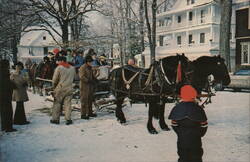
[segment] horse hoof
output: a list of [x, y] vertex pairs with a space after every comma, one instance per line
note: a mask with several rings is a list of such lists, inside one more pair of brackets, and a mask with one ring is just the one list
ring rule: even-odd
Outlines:
[[149, 130], [149, 133], [152, 134], [157, 134], [159, 133], [155, 130]]
[[123, 124], [127, 122], [124, 120], [120, 120], [120, 124]]
[[166, 128], [162, 128], [163, 131], [170, 131], [171, 129], [167, 127]]

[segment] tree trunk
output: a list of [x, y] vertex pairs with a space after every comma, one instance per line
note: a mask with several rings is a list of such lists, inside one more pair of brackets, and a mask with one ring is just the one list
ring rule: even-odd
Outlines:
[[16, 34], [15, 34], [12, 39], [12, 44], [11, 42], [13, 57], [13, 62], [16, 63], [17, 63], [17, 55], [18, 51], [17, 46], [17, 38]]
[[0, 106], [1, 126], [1, 130], [10, 131], [13, 129], [12, 126], [12, 118], [13, 114], [12, 103], [12, 89], [13, 87], [10, 80], [9, 73], [9, 61], [5, 60], [0, 60], [0, 99]]
[[232, 7], [232, 0], [222, 0], [220, 1], [221, 9], [221, 13], [220, 30], [220, 52], [219, 52], [221, 56], [225, 59], [226, 63], [227, 66], [229, 71], [231, 71], [230, 56], [230, 33], [231, 25]]
[[155, 56], [156, 40], [156, 18], [157, 4], [157, 0], [153, 0], [151, 10], [152, 8], [152, 29], [151, 27], [148, 14], [148, 8], [147, 10], [148, 5], [147, 4], [147, 0], [144, 0], [144, 6], [146, 22], [148, 31], [148, 35], [150, 50], [151, 61], [150, 64], [154, 62], [155, 60]]
[[69, 32], [68, 28], [69, 22], [67, 21], [63, 21], [63, 23], [61, 27], [62, 31], [62, 35], [63, 47], [65, 50], [67, 48], [69, 44], [68, 45], [69, 41]]
[[156, 44], [156, 18], [157, 4], [157, 0], [153, 0], [152, 7], [152, 45], [151, 56], [152, 64], [155, 60]]
[[139, 26], [140, 34], [140, 47], [141, 55], [142, 67], [145, 67], [145, 56], [142, 54], [145, 49], [144, 40], [144, 22], [143, 15], [144, 9], [143, 4], [143, 0], [140, 1], [139, 14], [140, 22]]

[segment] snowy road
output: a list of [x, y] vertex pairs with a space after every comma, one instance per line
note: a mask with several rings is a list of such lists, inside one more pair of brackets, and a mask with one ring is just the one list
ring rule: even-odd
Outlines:
[[[53, 125], [49, 124], [50, 117], [45, 113], [40, 110], [49, 106], [41, 97], [29, 94], [31, 100], [25, 105], [31, 125], [15, 126], [19, 132], [11, 133], [3, 133], [0, 137], [0, 161], [3, 162], [177, 162], [176, 143], [176, 136], [174, 131], [166, 132], [160, 130], [157, 121], [153, 122], [159, 133], [158, 135], [150, 135], [147, 131], [146, 127], [147, 115], [147, 109], [144, 104], [135, 104], [131, 107], [126, 107], [124, 111], [128, 121], [128, 125], [120, 125], [116, 120], [114, 114], [103, 112], [98, 113], [98, 117], [89, 121], [81, 120], [79, 112], [73, 112], [73, 125], [66, 126], [63, 117], [60, 125]], [[226, 91], [219, 92], [212, 99], [212, 104], [208, 105], [205, 110], [209, 120], [209, 126], [208, 131], [203, 140], [204, 155], [202, 159], [206, 162], [250, 162], [250, 156], [250, 93], [238, 92], [236, 93]], [[174, 104], [166, 104], [166, 120], [170, 110]], [[171, 123], [167, 120], [167, 124]]]

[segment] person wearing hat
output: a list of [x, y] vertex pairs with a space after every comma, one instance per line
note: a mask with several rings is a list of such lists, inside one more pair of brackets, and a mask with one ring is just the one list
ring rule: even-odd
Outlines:
[[72, 65], [73, 65], [74, 59], [73, 53], [71, 49], [67, 49], [67, 54], [66, 58], [68, 63]]
[[96, 66], [100, 66], [100, 62], [98, 60], [97, 54], [95, 52], [91, 55], [92, 57], [93, 62], [92, 60], [92, 65], [93, 67]]
[[26, 118], [24, 106], [24, 102], [30, 101], [29, 100], [27, 92], [27, 88], [28, 84], [27, 81], [23, 75], [21, 71], [24, 69], [24, 66], [22, 62], [17, 62], [15, 65], [15, 72], [10, 75], [10, 80], [14, 83], [15, 87], [15, 89], [13, 89], [12, 97], [12, 101], [16, 101], [16, 108], [14, 116], [14, 124], [19, 125], [29, 124], [30, 123]]
[[59, 56], [57, 61], [58, 65], [53, 75], [52, 82], [52, 86], [54, 90], [53, 97], [54, 95], [54, 102], [52, 112], [52, 119], [49, 121], [53, 124], [58, 124], [60, 123], [60, 119], [61, 107], [65, 106], [64, 107], [65, 111], [65, 115], [66, 125], [69, 125], [73, 123], [71, 119], [71, 103], [73, 92], [73, 83], [75, 74], [75, 70], [73, 66], [72, 66], [66, 62], [66, 57], [60, 56]]
[[97, 115], [93, 113], [92, 106], [93, 97], [94, 93], [94, 88], [96, 80], [92, 67], [92, 62], [93, 60], [91, 56], [89, 55], [88, 54], [85, 58], [85, 64], [81, 66], [79, 70], [80, 84], [80, 91], [81, 109], [81, 119], [89, 119], [89, 117], [96, 117]]
[[103, 53], [100, 57], [99, 55], [99, 62], [100, 66], [105, 66], [109, 64], [106, 62], [106, 57]]
[[172, 127], [177, 135], [178, 139], [177, 140], [177, 152], [179, 156], [178, 162], [202, 162], [202, 157], [203, 153], [201, 136], [202, 138], [207, 130], [207, 118], [205, 112], [202, 107], [201, 107], [196, 103], [197, 91], [190, 85], [184, 85], [180, 90], [180, 94], [181, 102], [179, 103], [172, 109], [168, 118], [171, 119]]

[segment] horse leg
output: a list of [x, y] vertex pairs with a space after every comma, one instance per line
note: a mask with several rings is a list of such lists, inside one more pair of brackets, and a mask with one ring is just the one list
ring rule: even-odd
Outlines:
[[149, 107], [148, 116], [147, 128], [149, 132], [149, 133], [154, 134], [158, 134], [158, 133], [154, 127], [153, 126], [152, 121], [154, 114], [154, 109], [158, 107], [155, 107], [156, 105], [157, 104], [149, 103]]
[[31, 87], [34, 95], [35, 93], [36, 95], [35, 85], [34, 81], [31, 82]]
[[118, 121], [120, 121], [121, 125], [123, 123], [126, 123], [126, 119], [124, 114], [122, 110], [122, 106], [124, 98], [120, 99], [117, 99], [116, 104], [117, 105], [115, 113]]
[[165, 103], [161, 105], [159, 105], [159, 124], [162, 130], [167, 131], [169, 131], [170, 130], [168, 126], [165, 121], [164, 115], [165, 111]]
[[38, 86], [40, 96], [43, 96], [43, 89], [42, 91], [43, 87], [43, 83], [41, 82], [39, 82], [39, 88]]

